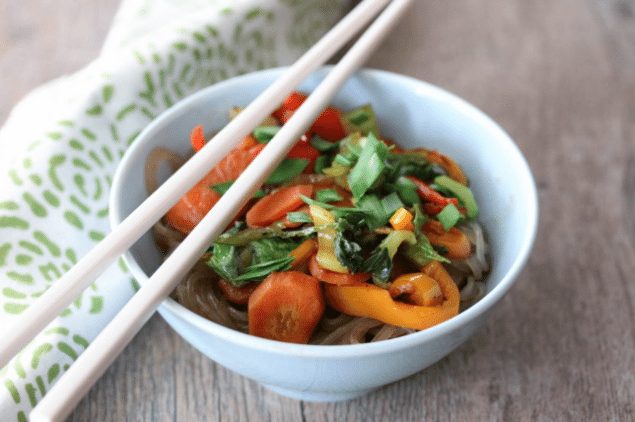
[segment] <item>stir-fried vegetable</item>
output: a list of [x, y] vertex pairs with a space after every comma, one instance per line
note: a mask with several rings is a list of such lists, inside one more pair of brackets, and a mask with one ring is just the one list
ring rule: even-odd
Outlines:
[[249, 334], [270, 339], [296, 343], [307, 343], [324, 312], [325, 304], [319, 281], [313, 277], [297, 271], [290, 271], [279, 273], [272, 273], [256, 288], [249, 298], [248, 306], [249, 326]]
[[[228, 301], [240, 305], [248, 304], [249, 330], [254, 335], [283, 341], [308, 342], [324, 311], [323, 286], [328, 304], [334, 309], [345, 314], [378, 319], [386, 323], [414, 329], [424, 329], [456, 315], [460, 298], [457, 287], [444, 267], [471, 257], [473, 246], [463, 224], [478, 216], [478, 207], [467, 178], [458, 164], [440, 152], [421, 149], [405, 150], [380, 135], [377, 117], [369, 104], [347, 112], [329, 106], [324, 110], [237, 217], [237, 222], [215, 241], [206, 254], [206, 263], [219, 275], [218, 288]], [[290, 95], [279, 108], [175, 205], [166, 216], [166, 222], [186, 234], [194, 227], [306, 99], [306, 95], [297, 92]], [[205, 145], [203, 126], [197, 126], [190, 135], [194, 151]]]

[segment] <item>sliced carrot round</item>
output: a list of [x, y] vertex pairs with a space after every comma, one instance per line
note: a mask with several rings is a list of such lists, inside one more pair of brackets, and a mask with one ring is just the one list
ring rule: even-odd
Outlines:
[[319, 280], [329, 284], [338, 285], [362, 285], [371, 278], [371, 274], [367, 273], [360, 273], [350, 274], [334, 272], [320, 267], [315, 255], [313, 255], [309, 262], [309, 270], [312, 275]]
[[264, 147], [262, 143], [246, 149], [234, 149], [214, 167], [211, 171], [178, 201], [166, 214], [166, 220], [172, 227], [186, 234], [196, 226], [219, 199], [221, 195], [214, 191], [211, 187], [216, 184], [236, 180]]
[[248, 321], [250, 334], [269, 339], [295, 343], [308, 343], [325, 310], [325, 302], [319, 281], [313, 277], [297, 271], [273, 272], [259, 285], [251, 295], [248, 302]]
[[286, 214], [304, 205], [304, 203], [300, 196], [301, 195], [312, 197], [313, 193], [313, 185], [295, 185], [293, 186], [285, 187], [277, 190], [259, 200], [254, 206], [250, 208], [246, 215], [246, 221], [249, 227], [266, 227], [279, 220], [286, 217]]
[[245, 285], [238, 287], [233, 285], [227, 281], [223, 279], [218, 279], [218, 286], [225, 297], [229, 302], [240, 305], [246, 305], [248, 302], [250, 296], [257, 287], [257, 283], [249, 283]]

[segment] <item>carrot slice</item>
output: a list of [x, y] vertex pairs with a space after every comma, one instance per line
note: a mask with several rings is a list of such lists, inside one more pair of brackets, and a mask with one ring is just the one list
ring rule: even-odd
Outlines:
[[246, 305], [248, 302], [250, 296], [257, 287], [257, 283], [249, 283], [240, 287], [237, 287], [231, 284], [227, 281], [223, 279], [218, 279], [218, 286], [221, 291], [227, 300], [235, 304], [242, 305]]
[[189, 191], [170, 209], [166, 215], [167, 222], [174, 228], [186, 234], [190, 232], [202, 219], [206, 214], [220, 198], [220, 195], [210, 187], [216, 184], [235, 180], [245, 169], [264, 147], [262, 143], [245, 150], [239, 149], [234, 149], [222, 160], [200, 181]]
[[423, 227], [423, 231], [433, 245], [446, 247], [447, 251], [447, 257], [451, 259], [467, 259], [471, 254], [471, 244], [468, 238], [463, 232], [458, 229], [453, 227], [446, 232], [440, 222], [433, 220], [428, 220]]
[[296, 209], [304, 204], [300, 196], [301, 195], [312, 197], [313, 193], [313, 185], [295, 185], [288, 187], [282, 188], [260, 199], [246, 214], [246, 221], [249, 227], [265, 227], [285, 217], [287, 213]]
[[370, 279], [371, 275], [370, 273], [359, 273], [351, 274], [334, 272], [320, 267], [315, 254], [314, 254], [309, 262], [309, 270], [312, 276], [313, 276], [319, 280], [329, 284], [338, 285], [363, 285]]
[[247, 135], [243, 140], [239, 145], [237, 149], [248, 150], [253, 147], [258, 145], [259, 143], [253, 135]]
[[422, 149], [425, 153], [428, 160], [439, 165], [447, 171], [449, 177], [462, 184], [467, 186], [468, 180], [460, 166], [454, 160], [447, 156], [437, 151]]
[[248, 303], [248, 321], [250, 334], [274, 340], [296, 343], [307, 343], [325, 311], [325, 300], [319, 282], [316, 278], [297, 271], [271, 273], [255, 290], [250, 297]]
[[316, 240], [311, 239], [307, 239], [294, 249], [290, 252], [290, 256], [294, 258], [291, 264], [291, 268], [296, 269], [300, 268], [313, 254], [317, 248]]
[[405, 208], [401, 207], [390, 217], [389, 221], [392, 227], [396, 230], [407, 230], [414, 231], [413, 220], [413, 215], [408, 211]]

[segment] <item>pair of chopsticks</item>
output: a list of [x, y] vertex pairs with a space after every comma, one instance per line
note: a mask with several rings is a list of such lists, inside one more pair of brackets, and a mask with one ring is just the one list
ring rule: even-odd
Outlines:
[[379, 15], [291, 118], [279, 131], [206, 216], [96, 338], [30, 414], [32, 421], [60, 420], [67, 416], [84, 395], [151, 316], [158, 306], [170, 293], [216, 237], [220, 235], [236, 213], [263, 183], [270, 172], [277, 167], [297, 140], [325, 107], [350, 75], [360, 67], [406, 11], [412, 0], [364, 0], [335, 26], [279, 78], [260, 95], [106, 237], [27, 309], [4, 336], [4, 340], [0, 348], [0, 368], [4, 366], [110, 264], [166, 213], [168, 209], [260, 122], [274, 111], [282, 100], [308, 75], [332, 56], [375, 17]]

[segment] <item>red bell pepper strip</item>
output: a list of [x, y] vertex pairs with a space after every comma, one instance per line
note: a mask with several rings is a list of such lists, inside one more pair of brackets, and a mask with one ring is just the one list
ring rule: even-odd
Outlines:
[[305, 159], [309, 162], [304, 171], [304, 173], [309, 174], [314, 172], [315, 162], [320, 155], [319, 151], [306, 141], [304, 140], [299, 140], [290, 151], [287, 156], [287, 158], [292, 158]]
[[190, 138], [191, 144], [195, 152], [197, 152], [204, 147], [206, 141], [204, 133], [203, 125], [199, 125], [195, 127], [191, 130]]
[[409, 180], [415, 184], [417, 189], [417, 192], [421, 199], [430, 203], [435, 204], [441, 206], [437, 213], [441, 210], [447, 205], [451, 203], [458, 207], [458, 199], [454, 198], [447, 198], [443, 196], [438, 192], [433, 189], [424, 182], [417, 178], [412, 176], [406, 176]]

